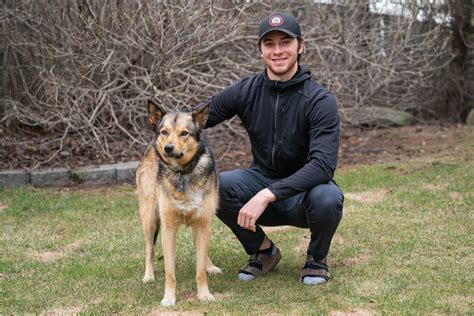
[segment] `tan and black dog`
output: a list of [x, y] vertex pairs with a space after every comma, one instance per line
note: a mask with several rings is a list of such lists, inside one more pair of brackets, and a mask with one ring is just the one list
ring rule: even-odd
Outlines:
[[165, 269], [165, 287], [164, 296], [161, 302], [161, 306], [174, 306], [176, 299], [176, 279], [175, 275], [176, 241], [177, 230], [182, 224], [191, 226], [196, 250], [196, 267], [197, 299], [205, 301], [214, 300], [214, 296], [209, 291], [206, 272], [220, 274], [221, 270], [212, 264], [208, 257], [212, 221], [218, 204], [218, 178], [212, 153], [206, 145], [202, 131], [208, 117], [209, 103], [199, 105], [191, 112], [166, 112], [154, 102], [148, 101], [148, 118], [155, 131], [155, 138], [148, 147], [137, 169], [136, 178], [140, 212], [146, 243], [146, 266], [143, 282], [153, 281], [155, 277], [153, 267], [154, 245], [160, 226]]

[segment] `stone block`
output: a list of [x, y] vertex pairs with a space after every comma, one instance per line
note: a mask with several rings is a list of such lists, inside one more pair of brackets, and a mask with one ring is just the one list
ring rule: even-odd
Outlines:
[[474, 109], [471, 109], [467, 117], [465, 125], [466, 124], [468, 126], [474, 127]]
[[121, 163], [115, 164], [117, 175], [117, 182], [135, 183], [135, 175], [137, 167], [138, 167], [139, 161], [130, 161], [132, 162]]
[[55, 169], [38, 171], [31, 172], [31, 184], [37, 187], [54, 186], [70, 184], [72, 182], [70, 178], [71, 172], [69, 169], [63, 168], [59, 168]]
[[104, 165], [96, 167], [92, 166], [83, 167], [71, 170], [71, 177], [72, 181], [77, 183], [92, 184], [104, 184], [111, 183], [116, 181], [116, 168], [112, 165]]
[[30, 174], [28, 171], [22, 170], [6, 170], [4, 171], [0, 171], [0, 187], [21, 186], [28, 185], [30, 182]]
[[407, 126], [415, 124], [415, 119], [413, 115], [409, 113], [385, 107], [372, 106], [368, 107], [352, 108], [344, 109], [343, 113], [346, 119], [352, 124], [362, 126], [378, 127], [399, 126]]

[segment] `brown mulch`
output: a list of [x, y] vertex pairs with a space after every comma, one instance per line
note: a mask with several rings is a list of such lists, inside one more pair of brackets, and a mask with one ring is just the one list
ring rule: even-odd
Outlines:
[[432, 157], [453, 156], [457, 155], [464, 156], [468, 161], [470, 158], [470, 154], [468, 150], [460, 144], [465, 140], [471, 140], [474, 135], [474, 130], [461, 124], [446, 124], [442, 125], [428, 124], [403, 127], [367, 130], [357, 130], [349, 129], [342, 132], [339, 165], [343, 166], [357, 164], [368, 164], [410, 160], [415, 158]]
[[[346, 126], [341, 129], [341, 142], [338, 166], [343, 167], [358, 164], [369, 164], [403, 160], [446, 152], [451, 153], [456, 150], [459, 139], [466, 137], [472, 137], [472, 128], [469, 132], [461, 125], [439, 123], [395, 128], [371, 129], [363, 129]], [[13, 169], [28, 169], [33, 170], [62, 167], [71, 168], [81, 166], [124, 162], [139, 159], [145, 148], [144, 146], [136, 146], [131, 148], [123, 142], [109, 143], [109, 155], [91, 146], [80, 146], [80, 140], [71, 137], [64, 140], [63, 150], [57, 153], [57, 143], [48, 143], [45, 138], [38, 137], [34, 139], [30, 138], [7, 136], [0, 131], [0, 170]], [[215, 151], [218, 163], [218, 168], [222, 171], [247, 166], [252, 162], [247, 137], [218, 129], [208, 131], [209, 142]]]

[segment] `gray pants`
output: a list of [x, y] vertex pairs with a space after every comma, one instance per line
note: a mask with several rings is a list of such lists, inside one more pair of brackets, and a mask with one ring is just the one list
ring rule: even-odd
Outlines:
[[287, 225], [310, 229], [311, 237], [308, 249], [316, 261], [325, 258], [328, 254], [332, 238], [342, 217], [342, 213], [344, 197], [342, 191], [332, 182], [315, 186], [310, 190], [280, 201], [271, 203], [258, 220], [256, 232], [250, 231], [239, 226], [237, 222], [239, 211], [247, 201], [251, 199], [255, 194], [277, 180], [269, 178], [252, 169], [239, 169], [220, 173], [220, 199], [217, 217], [231, 229], [243, 246], [248, 255], [256, 253], [265, 236], [260, 226], [276, 226]]

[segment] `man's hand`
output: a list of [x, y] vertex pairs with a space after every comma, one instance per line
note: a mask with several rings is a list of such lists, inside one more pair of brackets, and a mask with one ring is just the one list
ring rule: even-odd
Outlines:
[[254, 232], [256, 231], [256, 222], [261, 215], [265, 210], [268, 204], [276, 200], [275, 195], [268, 189], [264, 189], [259, 192], [252, 198], [240, 209], [238, 218], [237, 222], [239, 226]]

